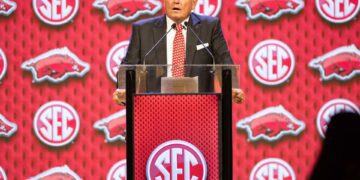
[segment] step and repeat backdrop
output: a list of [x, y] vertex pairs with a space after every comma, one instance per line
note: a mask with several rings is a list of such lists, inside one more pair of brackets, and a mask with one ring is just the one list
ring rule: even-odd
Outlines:
[[[163, 0], [28, 0], [0, 0], [0, 179], [126, 179], [126, 125], [124, 108], [113, 103], [111, 94], [115, 89], [115, 74], [119, 65], [127, 50], [132, 23], [138, 20], [164, 14], [164, 4]], [[359, 112], [360, 98], [360, 23], [359, 16], [360, 0], [199, 0], [195, 9], [196, 13], [219, 17], [234, 63], [241, 65], [240, 85], [246, 94], [246, 101], [242, 104], [234, 104], [233, 125], [233, 161], [234, 179], [286, 179], [290, 180], [305, 179], [309, 176], [320, 152], [322, 140], [331, 116], [339, 111], [350, 111]], [[184, 170], [176, 166], [163, 170], [157, 175], [165, 179], [165, 174], [174, 171], [180, 175]], [[205, 179], [192, 174], [193, 166], [187, 166], [185, 172], [189, 172], [190, 176]]]

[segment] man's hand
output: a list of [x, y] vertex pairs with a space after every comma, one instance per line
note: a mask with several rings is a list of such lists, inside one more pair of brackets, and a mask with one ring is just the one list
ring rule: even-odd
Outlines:
[[245, 99], [245, 97], [244, 93], [241, 89], [237, 89], [233, 88], [232, 91], [232, 99], [234, 103], [243, 103]]
[[120, 105], [121, 105], [125, 106], [126, 100], [126, 93], [125, 89], [116, 89], [116, 91], [114, 91], [113, 96], [113, 98], [114, 102]]

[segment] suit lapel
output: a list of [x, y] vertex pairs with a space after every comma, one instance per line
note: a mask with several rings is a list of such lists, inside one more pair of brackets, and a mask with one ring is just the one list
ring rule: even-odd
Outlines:
[[[165, 14], [164, 16], [160, 18], [154, 23], [153, 34], [154, 34], [153, 45], [166, 33], [166, 19]], [[166, 38], [165, 38], [157, 45], [159, 46], [155, 48], [156, 56], [157, 59], [154, 60], [152, 64], [167, 64], [167, 60], [166, 51], [167, 53], [166, 44]]]
[[[195, 50], [196, 52], [197, 39], [190, 29], [188, 29], [187, 31], [186, 54], [186, 64], [194, 64], [194, 60]], [[199, 32], [200, 26], [200, 20], [196, 15], [192, 13], [189, 20], [188, 26], [192, 26], [191, 27], [198, 36], [200, 36], [200, 30]]]

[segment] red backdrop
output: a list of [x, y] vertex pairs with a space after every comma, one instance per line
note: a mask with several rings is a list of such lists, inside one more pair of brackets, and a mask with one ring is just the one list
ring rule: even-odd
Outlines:
[[[7, 71], [0, 84], [0, 114], [18, 125], [17, 133], [8, 138], [0, 137], [0, 165], [6, 173], [9, 179], [23, 179], [31, 177], [53, 167], [67, 165], [83, 179], [105, 179], [112, 165], [126, 157], [125, 144], [122, 140], [109, 143], [104, 142], [104, 133], [93, 128], [95, 122], [123, 109], [112, 102], [112, 93], [116, 87], [106, 71], [106, 57], [111, 48], [120, 42], [128, 40], [131, 32], [131, 23], [118, 20], [106, 22], [102, 11], [92, 7], [92, 1], [80, 1], [79, 10], [72, 22], [56, 27], [42, 23], [35, 14], [30, 1], [17, 1], [17, 9], [8, 16], [0, 15], [0, 46], [7, 58]], [[360, 48], [360, 24], [358, 19], [336, 25], [324, 20], [318, 12], [314, 1], [305, 1], [305, 7], [297, 14], [288, 14], [271, 21], [262, 19], [248, 21], [245, 10], [235, 6], [235, 1], [223, 1], [218, 17], [222, 20], [223, 31], [235, 63], [241, 66], [240, 79], [241, 87], [246, 94], [246, 100], [244, 104], [234, 106], [235, 111], [233, 121], [234, 179], [248, 179], [254, 166], [262, 160], [271, 157], [280, 158], [290, 164], [298, 179], [306, 179], [319, 153], [322, 139], [316, 128], [316, 116], [322, 106], [328, 101], [338, 98], [348, 99], [358, 106], [360, 102], [360, 78], [356, 77], [344, 82], [334, 80], [321, 82], [319, 72], [308, 67], [308, 63], [313, 59], [339, 47], [354, 44]], [[39, 141], [33, 129], [33, 120], [36, 112], [43, 104], [54, 100], [63, 101], [71, 105], [77, 111], [81, 123], [79, 133], [72, 143], [62, 148], [50, 148]], [[268, 39], [277, 39], [285, 43], [292, 49], [296, 62], [294, 71], [288, 82], [278, 86], [266, 86], [259, 83], [253, 78], [248, 67], [248, 60], [250, 52], [258, 43]], [[236, 122], [266, 108], [281, 105], [294, 116], [306, 124], [305, 130], [296, 136], [287, 136], [273, 142], [263, 141], [249, 142], [247, 132], [236, 128]], [[32, 83], [32, 74], [22, 69], [20, 64], [52, 49], [66, 47], [90, 66], [90, 71], [82, 77], [68, 79], [63, 82], [56, 84], [46, 81], [39, 83]]]

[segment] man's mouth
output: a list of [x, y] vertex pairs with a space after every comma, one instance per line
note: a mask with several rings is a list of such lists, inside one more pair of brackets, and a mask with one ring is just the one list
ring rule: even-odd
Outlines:
[[177, 7], [172, 8], [173, 11], [180, 11], [181, 9]]

